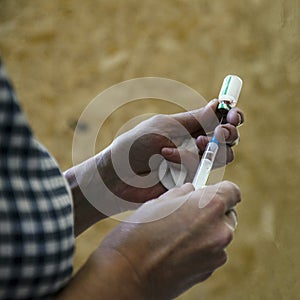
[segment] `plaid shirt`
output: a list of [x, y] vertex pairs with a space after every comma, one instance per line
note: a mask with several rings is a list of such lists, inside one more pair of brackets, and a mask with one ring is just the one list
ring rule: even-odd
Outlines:
[[11, 85], [6, 76], [0, 58], [0, 299], [42, 299], [50, 297], [68, 282], [72, 273], [74, 245], [72, 203], [69, 188], [56, 163], [43, 146], [34, 138], [17, 102]]

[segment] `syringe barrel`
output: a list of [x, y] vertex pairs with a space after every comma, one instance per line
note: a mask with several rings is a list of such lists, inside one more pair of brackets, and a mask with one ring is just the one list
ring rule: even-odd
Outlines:
[[216, 143], [216, 140], [214, 136], [213, 138], [208, 144], [202, 157], [202, 159], [207, 159], [213, 162], [214, 162], [215, 157], [218, 150], [218, 143]]
[[198, 168], [196, 173], [192, 184], [193, 184], [196, 190], [201, 188], [205, 186], [207, 181], [214, 162], [218, 149], [218, 143], [217, 139], [213, 136], [212, 140], [209, 142], [202, 157]]

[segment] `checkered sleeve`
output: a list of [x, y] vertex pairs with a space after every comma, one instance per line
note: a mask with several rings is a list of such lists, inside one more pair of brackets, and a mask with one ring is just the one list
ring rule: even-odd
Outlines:
[[72, 200], [68, 186], [65, 179], [54, 160], [47, 151], [34, 137], [17, 102], [11, 85], [5, 74], [0, 58], [0, 296], [0, 300], [43, 299], [48, 298], [64, 286], [70, 279], [72, 272], [74, 246], [73, 223]]

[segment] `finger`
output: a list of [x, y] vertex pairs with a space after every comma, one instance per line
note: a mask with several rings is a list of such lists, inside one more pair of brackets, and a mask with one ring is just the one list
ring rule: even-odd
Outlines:
[[[230, 124], [224, 124], [226, 125], [221, 125], [216, 128], [214, 132], [215, 136], [219, 142], [219, 149], [214, 163], [213, 168], [218, 168], [224, 166], [229, 163], [233, 161], [234, 157], [234, 153], [231, 148], [234, 144], [234, 142], [239, 140], [239, 137], [237, 128]], [[196, 144], [199, 149], [199, 154], [202, 155], [206, 148], [209, 138], [205, 136], [199, 136], [196, 140]]]
[[208, 279], [213, 273], [213, 271], [211, 271], [204, 273], [200, 274], [195, 278], [195, 282], [198, 283], [199, 283]]
[[180, 113], [172, 116], [179, 122], [192, 134], [198, 132], [205, 133], [205, 131], [209, 131], [213, 130], [218, 123], [218, 120], [215, 113], [218, 105], [218, 101], [219, 100], [215, 99], [211, 101], [203, 108], [191, 111]]
[[218, 194], [220, 198], [219, 199], [224, 202], [224, 213], [225, 213], [237, 205], [241, 200], [241, 195], [239, 187], [235, 184], [229, 181], [224, 181], [214, 185], [217, 189], [217, 194]]
[[199, 154], [202, 155], [204, 152], [207, 145], [209, 141], [209, 138], [207, 136], [201, 135], [199, 136], [198, 136], [196, 140], [196, 144], [199, 150]]
[[226, 211], [225, 218], [225, 223], [228, 227], [230, 229], [233, 231], [235, 231], [236, 228], [238, 223], [237, 216], [237, 214], [235, 210], [234, 209], [230, 209], [227, 213]]
[[236, 107], [229, 110], [229, 111], [226, 118], [227, 122], [235, 126], [239, 126], [243, 124], [244, 122], [244, 115], [242, 111], [238, 108]]
[[[230, 163], [234, 160], [234, 152], [231, 147], [232, 146], [225, 145], [225, 146], [220, 146], [213, 166], [214, 169], [222, 167]], [[223, 151], [225, 150], [226, 152]]]
[[[172, 175], [172, 169], [170, 169], [170, 172], [173, 177], [173, 182], [178, 182], [180, 176], [184, 176], [183, 182], [190, 182], [192, 181], [195, 174], [200, 161], [200, 156], [199, 158], [198, 152], [186, 150], [187, 149], [180, 149], [172, 148], [172, 152], [166, 152], [169, 154], [165, 155], [162, 151], [163, 156], [169, 161], [176, 164], [175, 166], [170, 166], [170, 168], [175, 168], [180, 171], [180, 175]], [[181, 170], [182, 166], [184, 166], [183, 170]]]
[[233, 146], [237, 144], [240, 138], [239, 136], [239, 132], [237, 128], [233, 125], [228, 123], [219, 126], [215, 128], [214, 134], [217, 139], [219, 142], [220, 143], [225, 143], [229, 145], [229, 146]]
[[193, 191], [194, 191], [194, 186], [190, 183], [186, 183], [181, 186], [182, 187], [177, 187], [169, 190], [165, 193], [161, 195], [158, 199], [162, 199], [166, 197], [179, 197], [188, 194]]
[[228, 123], [221, 126], [224, 131], [224, 136], [226, 144], [232, 145], [230, 144], [232, 144], [239, 139], [239, 134], [238, 129], [233, 125]]
[[199, 160], [198, 151], [193, 151], [185, 149], [173, 148], [163, 148], [161, 151], [162, 156], [168, 160], [169, 161], [180, 164], [181, 163], [185, 165], [187, 167], [194, 164], [199, 163]]
[[215, 138], [217, 139], [219, 143], [224, 144], [226, 143], [226, 140], [230, 138], [230, 132], [228, 128], [223, 125], [220, 125], [215, 128], [214, 133]]
[[[233, 125], [229, 124], [224, 124], [226, 125], [221, 125], [216, 127], [214, 131], [214, 135], [220, 143], [231, 143], [233, 139], [236, 139], [237, 135], [237, 130]], [[209, 138], [206, 136], [200, 135], [196, 140], [196, 145], [198, 146], [199, 150], [199, 154], [203, 154], [208, 142], [209, 142]]]

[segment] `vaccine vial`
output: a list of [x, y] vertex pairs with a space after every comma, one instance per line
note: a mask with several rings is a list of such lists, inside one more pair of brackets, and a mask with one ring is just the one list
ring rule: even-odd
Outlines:
[[219, 103], [217, 110], [218, 113], [220, 118], [225, 121], [226, 120], [226, 116], [229, 110], [237, 105], [237, 103], [243, 83], [242, 79], [239, 77], [235, 75], [227, 75], [224, 79], [221, 87], [220, 92], [218, 97]]

